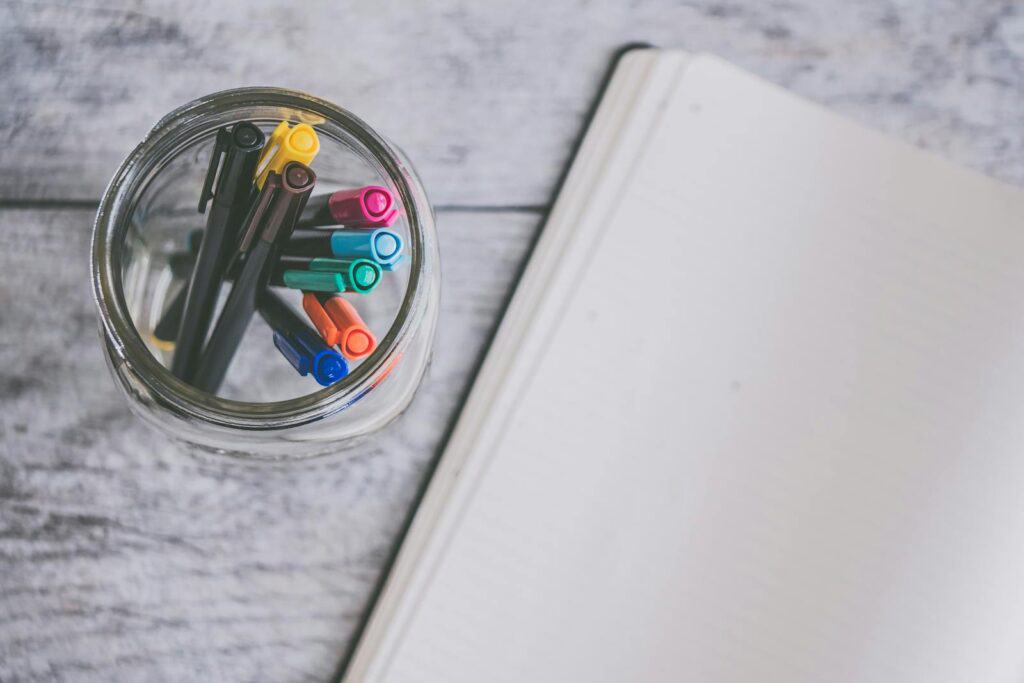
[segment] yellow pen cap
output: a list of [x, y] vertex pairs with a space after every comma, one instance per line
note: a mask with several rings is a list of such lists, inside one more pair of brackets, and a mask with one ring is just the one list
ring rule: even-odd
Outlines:
[[291, 128], [287, 121], [282, 121], [274, 130], [261, 155], [256, 172], [256, 186], [261, 189], [270, 172], [280, 173], [286, 164], [292, 161], [297, 161], [308, 165], [318, 153], [320, 146], [318, 137], [313, 127], [302, 122]]

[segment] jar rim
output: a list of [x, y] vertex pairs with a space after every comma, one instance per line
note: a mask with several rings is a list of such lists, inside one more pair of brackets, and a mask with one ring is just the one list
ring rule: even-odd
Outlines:
[[[186, 420], [198, 420], [229, 429], [271, 430], [304, 425], [336, 413], [355, 403], [387, 375], [423, 318], [429, 293], [424, 280], [423, 263], [427, 230], [433, 230], [433, 213], [419, 180], [401, 152], [388, 143], [358, 117], [331, 102], [297, 91], [273, 87], [247, 87], [211, 93], [181, 106], [164, 116], [124, 160], [104, 191], [95, 219], [91, 249], [92, 287], [111, 359], [129, 366], [151, 399]], [[202, 391], [180, 380], [155, 358], [142, 339], [130, 314], [121, 284], [120, 253], [135, 204], [146, 185], [145, 177], [176, 156], [184, 143], [210, 131], [209, 117], [251, 106], [277, 106], [334, 124], [361, 144], [392, 183], [404, 209], [410, 235], [410, 274], [404, 297], [394, 320], [374, 351], [342, 381], [308, 395], [280, 401], [259, 403], [223, 398]]]

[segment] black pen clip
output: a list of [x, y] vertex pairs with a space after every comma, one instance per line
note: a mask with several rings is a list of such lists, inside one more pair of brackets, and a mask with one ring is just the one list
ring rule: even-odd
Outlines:
[[214, 185], [221, 159], [226, 151], [229, 140], [229, 134], [226, 129], [220, 128], [217, 133], [215, 144], [210, 160], [199, 202], [198, 210], [200, 214], [204, 213], [208, 202], [214, 195]]
[[228, 272], [236, 270], [244, 260], [247, 254], [263, 229], [263, 225], [266, 215], [275, 199], [280, 186], [280, 177], [275, 173], [270, 173], [264, 186], [251, 206], [246, 217], [241, 226], [241, 235], [236, 249], [231, 257], [228, 268]]

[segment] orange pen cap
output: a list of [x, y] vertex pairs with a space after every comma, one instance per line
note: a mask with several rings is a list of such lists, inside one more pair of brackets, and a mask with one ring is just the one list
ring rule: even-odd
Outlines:
[[371, 354], [376, 347], [376, 339], [365, 324], [355, 307], [347, 300], [342, 297], [306, 292], [303, 297], [303, 306], [307, 314], [327, 344], [338, 346], [343, 356], [351, 360], [359, 359]]
[[315, 292], [303, 292], [302, 305], [308, 317], [326, 344], [332, 347], [340, 342], [342, 333], [322, 305]]
[[376, 339], [365, 324], [354, 306], [347, 300], [339, 296], [332, 296], [321, 299], [322, 305], [341, 334], [338, 345], [342, 355], [351, 360], [362, 358], [372, 353], [376, 346]]

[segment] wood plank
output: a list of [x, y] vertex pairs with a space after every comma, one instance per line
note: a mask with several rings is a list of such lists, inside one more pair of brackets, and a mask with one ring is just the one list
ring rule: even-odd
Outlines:
[[662, 46], [715, 52], [754, 72], [881, 129], [1012, 182], [1024, 184], [1024, 137], [1019, 120], [1024, 107], [1024, 9], [1012, 0], [940, 1], [917, 6], [885, 0], [804, 2], [745, 0], [652, 0], [636, 3], [578, 0], [529, 5], [448, 0], [426, 4], [305, 2], [300, 6], [270, 2], [135, 1], [117, 9], [104, 3], [46, 4], [5, 0], [0, 6], [0, 131], [0, 199], [97, 199], [118, 162], [164, 112], [205, 93], [246, 84], [270, 84], [310, 91], [351, 109], [404, 147], [419, 170], [437, 205], [545, 205], [615, 46], [641, 38]]
[[261, 468], [205, 461], [184, 453], [133, 418], [110, 378], [100, 352], [88, 270], [91, 211], [3, 210], [0, 214], [0, 431], [5, 449], [0, 464], [0, 655], [0, 680], [326, 680], [343, 654], [423, 474], [453, 416], [540, 219], [528, 212], [438, 214], [446, 279], [434, 365], [411, 408], [397, 423], [341, 460]]

